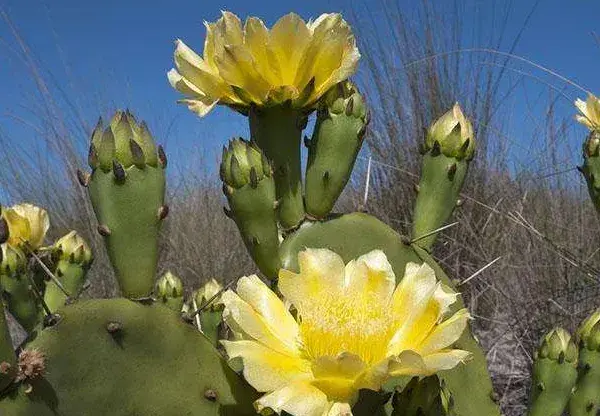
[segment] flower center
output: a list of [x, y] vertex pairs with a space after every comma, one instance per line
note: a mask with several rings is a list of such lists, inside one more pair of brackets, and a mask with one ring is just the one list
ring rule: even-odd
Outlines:
[[346, 296], [321, 294], [318, 299], [309, 300], [297, 306], [300, 325], [300, 333], [303, 351], [307, 359], [312, 360], [325, 356], [335, 357], [344, 352], [358, 355], [367, 364], [372, 364], [386, 358], [387, 346], [393, 334], [394, 320], [385, 304], [371, 294], [358, 293]]

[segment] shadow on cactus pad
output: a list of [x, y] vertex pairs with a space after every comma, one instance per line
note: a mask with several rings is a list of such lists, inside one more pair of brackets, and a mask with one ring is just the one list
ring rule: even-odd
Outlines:
[[37, 349], [46, 355], [45, 376], [14, 387], [0, 400], [0, 415], [24, 415], [124, 415], [216, 415], [227, 416], [256, 414], [252, 405], [257, 393], [232, 371], [207, 339], [192, 327], [183, 323], [178, 314], [159, 304], [148, 306], [124, 299], [82, 301], [61, 310], [61, 320], [54, 326], [39, 331], [25, 348]]

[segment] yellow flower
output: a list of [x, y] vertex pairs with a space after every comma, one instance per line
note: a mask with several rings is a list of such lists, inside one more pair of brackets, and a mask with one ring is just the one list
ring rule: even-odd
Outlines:
[[19, 247], [26, 243], [34, 250], [42, 246], [47, 231], [50, 225], [47, 212], [43, 209], [28, 203], [24, 203], [2, 210], [2, 215], [8, 224], [9, 232], [8, 244], [15, 247]]
[[[299, 254], [300, 274], [281, 269], [279, 276], [279, 286], [284, 302], [255, 276], [243, 277], [238, 281], [236, 293], [230, 290], [223, 295], [225, 321], [237, 336], [235, 341], [221, 341], [230, 358], [242, 357], [245, 379], [260, 392], [267, 393], [254, 403], [258, 411], [269, 408], [278, 413], [284, 411], [297, 416], [351, 415], [351, 407], [356, 400], [359, 389], [378, 390], [390, 376], [409, 375], [427, 375], [454, 367], [469, 358], [470, 352], [450, 348], [466, 327], [470, 314], [463, 308], [444, 321], [450, 305], [455, 302], [457, 294], [437, 281], [433, 270], [427, 265], [408, 264], [403, 280], [396, 286], [394, 273], [384, 253], [377, 249], [345, 265], [340, 256], [326, 249], [307, 249]], [[296, 320], [287, 308], [292, 304], [297, 312]]]
[[213, 23], [204, 22], [207, 31], [202, 58], [180, 40], [177, 40], [174, 56], [176, 69], [171, 69], [168, 74], [171, 85], [188, 98], [180, 100], [200, 116], [204, 116], [217, 104], [229, 105], [235, 108], [246, 109], [252, 104], [261, 106], [276, 105], [291, 99], [294, 108], [311, 108], [330, 87], [346, 79], [355, 72], [360, 55], [351, 29], [339, 14], [323, 14], [314, 21], [304, 22], [298, 15], [291, 13], [283, 17], [269, 30], [261, 20], [255, 17], [249, 17], [244, 25], [234, 13], [224, 11], [221, 18]]
[[597, 97], [590, 93], [586, 101], [579, 99], [575, 100], [575, 106], [577, 107], [581, 114], [576, 116], [576, 120], [587, 127], [591, 130], [600, 130], [600, 101]]

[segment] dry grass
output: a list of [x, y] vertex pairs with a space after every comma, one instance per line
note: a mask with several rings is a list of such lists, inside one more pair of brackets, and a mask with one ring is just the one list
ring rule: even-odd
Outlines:
[[[356, 209], [362, 202], [367, 157], [372, 157], [371, 184], [366, 209], [402, 233], [408, 234], [419, 166], [416, 149], [424, 127], [458, 100], [475, 122], [479, 150], [464, 190], [462, 207], [454, 214], [459, 225], [443, 232], [433, 254], [453, 278], [464, 281], [495, 259], [501, 259], [460, 287], [475, 318], [474, 328], [486, 351], [505, 415], [522, 415], [527, 394], [531, 354], [541, 334], [553, 325], [564, 325], [571, 330], [590, 309], [599, 305], [598, 219], [572, 163], [578, 156], [578, 149], [569, 148], [569, 125], [555, 112], [556, 93], [544, 94], [545, 110], [537, 115], [538, 129], [533, 129], [526, 146], [510, 138], [505, 125], [507, 101], [523, 86], [523, 78], [511, 66], [510, 55], [521, 33], [508, 40], [504, 29], [511, 12], [495, 2], [493, 16], [472, 15], [472, 22], [459, 18], [470, 2], [452, 3], [434, 7], [426, 1], [412, 11], [392, 0], [382, 0], [386, 8], [385, 19], [359, 9], [354, 17], [363, 55], [363, 69], [359, 80], [373, 108], [373, 124], [367, 140], [369, 146], [359, 160], [353, 181], [339, 205], [344, 210]], [[113, 276], [95, 229], [95, 221], [84, 191], [75, 183], [75, 169], [82, 165], [92, 120], [83, 120], [61, 91], [48, 83], [15, 30], [16, 48], [13, 52], [36, 80], [36, 98], [30, 109], [33, 134], [27, 148], [38, 149], [40, 153], [22, 153], [23, 141], [0, 133], [0, 190], [7, 201], [29, 200], [48, 208], [52, 214], [53, 238], [71, 229], [78, 229], [93, 245], [97, 259], [91, 273], [90, 297], [114, 296]], [[200, 170], [170, 178], [169, 204], [172, 213], [163, 233], [161, 271], [170, 269], [184, 278], [189, 289], [213, 276], [228, 280], [255, 270], [231, 222], [221, 212], [223, 201], [217, 179]], [[466, 29], [479, 34], [479, 44], [465, 44]], [[210, 152], [199, 148], [199, 155], [210, 163]], [[507, 54], [493, 53], [502, 48]]]

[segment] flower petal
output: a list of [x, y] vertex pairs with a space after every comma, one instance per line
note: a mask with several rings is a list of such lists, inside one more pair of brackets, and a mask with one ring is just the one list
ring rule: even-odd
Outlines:
[[352, 416], [352, 412], [350, 404], [346, 403], [344, 403], [334, 402], [324, 415], [325, 416]]
[[280, 339], [277, 335], [277, 331], [273, 329], [259, 313], [232, 291], [228, 290], [222, 296], [222, 301], [225, 306], [223, 313], [223, 318], [226, 323], [234, 332], [242, 334], [245, 339], [253, 339], [270, 348], [281, 353], [292, 356], [296, 356], [298, 352], [298, 348], [294, 340], [284, 339]]
[[395, 276], [392, 267], [382, 250], [374, 250], [348, 263], [345, 268], [345, 280], [344, 285], [347, 290], [363, 294], [366, 293], [380, 299], [384, 305], [388, 303], [395, 289]]
[[221, 341], [230, 359], [238, 357], [242, 358], [243, 362], [243, 374], [245, 379], [259, 392], [267, 392], [276, 390], [293, 381], [298, 381], [304, 379], [311, 379], [310, 364], [309, 362], [298, 357], [292, 357], [281, 354], [256, 342], [250, 341]]
[[440, 371], [449, 370], [460, 364], [468, 361], [472, 356], [471, 352], [463, 350], [454, 349], [450, 350], [442, 350], [436, 353], [424, 356], [423, 359], [425, 366], [428, 370], [428, 373], [423, 375], [428, 375], [436, 373]]
[[9, 235], [8, 243], [10, 246], [17, 247], [29, 238], [31, 231], [29, 221], [25, 217], [18, 214], [14, 209], [8, 208], [9, 209], [4, 208], [2, 211], [2, 216], [6, 221], [8, 225]]
[[281, 85], [283, 82], [277, 57], [271, 46], [269, 31], [262, 20], [255, 17], [250, 17], [245, 21], [244, 30], [245, 44], [252, 55], [256, 68], [265, 79], [272, 85]]
[[259, 413], [268, 408], [279, 414], [283, 411], [296, 416], [325, 416], [330, 409], [329, 402], [325, 394], [315, 387], [305, 382], [298, 382], [289, 384], [269, 394], [263, 396], [255, 402], [255, 408]]
[[294, 82], [300, 61], [311, 38], [311, 33], [306, 24], [296, 13], [289, 13], [278, 20], [271, 30], [270, 35], [271, 44], [278, 59], [283, 85], [294, 85]]
[[414, 376], [415, 375], [422, 375], [427, 374], [427, 368], [422, 356], [411, 350], [404, 350], [396, 358], [390, 362], [390, 375], [394, 377], [408, 375]]
[[338, 291], [341, 293], [343, 287], [345, 266], [342, 258], [331, 250], [323, 249], [305, 249], [298, 254], [298, 258], [300, 273], [297, 274], [281, 268], [279, 275], [279, 288], [284, 297], [293, 304], [297, 306], [304, 301], [309, 302], [323, 290], [333, 291]]
[[435, 328], [427, 337], [420, 346], [418, 350], [423, 355], [430, 354], [442, 349], [446, 348], [458, 340], [464, 331], [470, 318], [467, 308], [463, 308], [455, 313], [453, 316], [435, 327]]
[[[42, 246], [47, 232], [50, 226], [48, 214], [44, 209], [28, 203], [22, 203], [24, 204], [13, 205], [10, 209], [19, 216], [26, 219], [29, 229], [27, 234], [20, 234], [20, 237], [27, 241], [31, 248], [36, 249]], [[10, 221], [7, 219], [9, 223], [9, 230], [10, 228]]]
[[205, 102], [201, 99], [182, 99], [177, 102], [187, 105], [188, 109], [197, 114], [198, 116], [203, 117], [211, 111], [218, 103], [219, 101]]
[[237, 284], [237, 294], [257, 311], [267, 323], [279, 339], [284, 340], [291, 344], [295, 344], [298, 339], [299, 328], [297, 323], [282, 301], [276, 296], [274, 292], [270, 289], [255, 275], [241, 277]]

